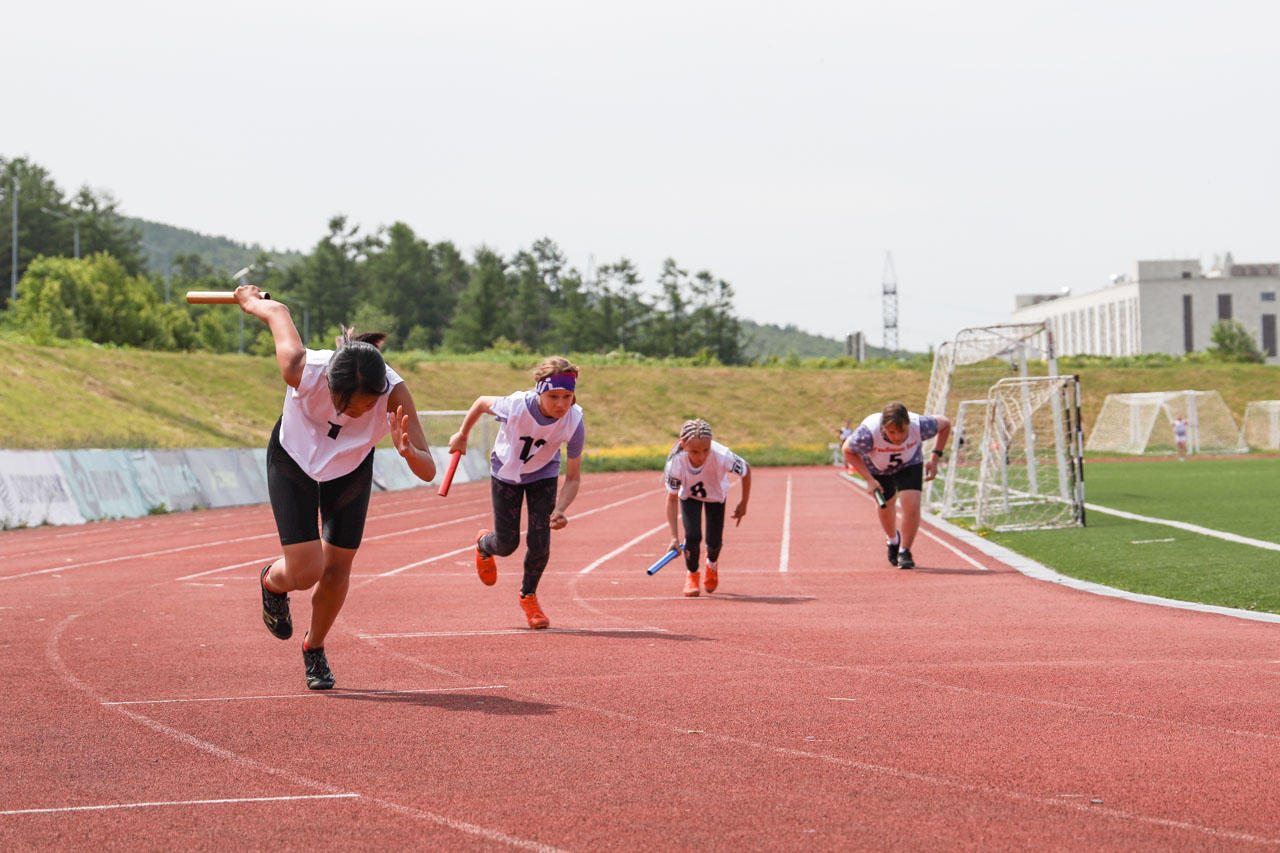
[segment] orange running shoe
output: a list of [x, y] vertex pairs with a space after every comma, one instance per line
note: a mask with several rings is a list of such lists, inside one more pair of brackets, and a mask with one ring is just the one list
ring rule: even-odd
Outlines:
[[686, 581], [683, 590], [683, 595], [687, 597], [696, 597], [700, 595], [700, 590], [699, 581], [700, 577], [699, 572], [686, 572]]
[[705, 566], [705, 581], [704, 585], [705, 589], [708, 593], [713, 593], [718, 586], [718, 565], [708, 561]]
[[479, 577], [483, 584], [490, 586], [495, 585], [497, 576], [496, 563], [493, 557], [482, 552], [479, 547], [479, 540], [489, 533], [489, 529], [481, 529], [476, 536], [476, 566]]
[[526, 596], [522, 595], [520, 598], [520, 604], [525, 613], [530, 628], [535, 629], [541, 629], [549, 627], [549, 619], [542, 610], [537, 600], [536, 595], [531, 594]]

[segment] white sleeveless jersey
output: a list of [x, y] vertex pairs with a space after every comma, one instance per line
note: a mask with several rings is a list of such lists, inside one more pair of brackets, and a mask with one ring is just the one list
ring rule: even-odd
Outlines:
[[320, 482], [336, 479], [356, 469], [373, 446], [391, 431], [387, 401], [392, 389], [404, 380], [390, 368], [386, 367], [387, 389], [372, 409], [355, 419], [336, 412], [326, 377], [326, 369], [334, 350], [307, 350], [301, 381], [297, 388], [287, 387], [279, 436], [280, 444], [308, 475]]
[[875, 474], [892, 474], [904, 468], [923, 463], [923, 441], [933, 437], [938, 433], [937, 418], [910, 412], [907, 436], [901, 444], [893, 444], [885, 436], [881, 427], [881, 413], [874, 414], [866, 418], [854, 432], [848, 443], [852, 450], [862, 456], [871, 472]]
[[[490, 409], [500, 423], [491, 458], [491, 474], [504, 482], [519, 484], [558, 475], [561, 445], [570, 442], [583, 427], [583, 410], [575, 403], [566, 415], [547, 424], [541, 424], [531, 409], [537, 409], [537, 393], [526, 389], [495, 400]], [[575, 459], [581, 452], [580, 440], [570, 447], [570, 453]]]
[[714, 503], [722, 503], [726, 501], [729, 485], [728, 474], [733, 473], [741, 477], [748, 471], [747, 463], [725, 446], [713, 440], [707, 457], [702, 466], [695, 468], [690, 465], [687, 453], [681, 450], [667, 460], [664, 473], [668, 494], [677, 494], [681, 500], [694, 499]]
[[1184, 420], [1175, 420], [1172, 424], [1172, 429], [1174, 434], [1177, 439], [1185, 439], [1188, 431], [1188, 422]]

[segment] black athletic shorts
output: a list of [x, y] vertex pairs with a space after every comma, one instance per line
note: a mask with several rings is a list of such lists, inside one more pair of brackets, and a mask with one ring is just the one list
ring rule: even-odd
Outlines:
[[317, 514], [323, 523], [323, 540], [332, 545], [353, 550], [358, 548], [362, 540], [372, 485], [373, 453], [372, 449], [355, 470], [334, 480], [319, 482], [310, 477], [284, 449], [279, 440], [280, 422], [276, 421], [267, 450], [267, 480], [270, 499], [282, 546], [315, 541], [320, 537], [317, 521]]
[[918, 463], [885, 475], [874, 475], [882, 494], [886, 501], [892, 498], [899, 491], [921, 491], [923, 482], [923, 463]]

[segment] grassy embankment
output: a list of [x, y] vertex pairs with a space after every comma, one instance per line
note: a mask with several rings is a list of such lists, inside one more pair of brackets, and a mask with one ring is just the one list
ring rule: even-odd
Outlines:
[[[263, 446], [279, 413], [284, 386], [273, 358], [227, 355], [162, 353], [82, 346], [36, 347], [0, 339], [0, 447], [12, 449]], [[757, 464], [802, 464], [827, 462], [829, 445], [843, 420], [857, 421], [891, 399], [902, 399], [914, 408], [922, 408], [928, 385], [928, 370], [875, 365], [852, 368], [768, 367], [733, 368], [594, 363], [585, 358], [579, 397], [588, 421], [589, 468], [658, 467], [682, 420], [697, 416], [711, 421], [718, 438]], [[1248, 400], [1280, 398], [1280, 369], [1265, 366], [1208, 364], [1159, 367], [1064, 366], [1082, 377], [1086, 430], [1109, 392], [1186, 388], [1217, 388], [1239, 418]], [[528, 369], [538, 358], [485, 356], [463, 360], [405, 359], [392, 352], [388, 360], [405, 377], [421, 410], [465, 409], [478, 394], [501, 394], [530, 385]]]

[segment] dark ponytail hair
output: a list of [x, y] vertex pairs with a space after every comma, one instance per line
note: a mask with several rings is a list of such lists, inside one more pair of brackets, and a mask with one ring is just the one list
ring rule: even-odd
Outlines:
[[380, 349], [388, 335], [378, 332], [355, 335], [353, 329], [341, 326], [342, 333], [337, 342], [337, 348], [327, 367], [328, 385], [338, 412], [345, 411], [354, 395], [359, 392], [380, 397], [387, 389], [386, 365]]

